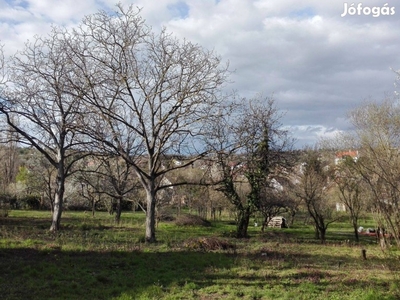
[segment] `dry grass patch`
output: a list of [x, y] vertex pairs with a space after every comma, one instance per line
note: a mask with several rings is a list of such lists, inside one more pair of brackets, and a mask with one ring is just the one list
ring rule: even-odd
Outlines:
[[178, 226], [200, 226], [209, 227], [211, 226], [211, 222], [199, 216], [187, 214], [183, 214], [176, 218], [175, 223]]
[[201, 237], [199, 238], [191, 238], [185, 241], [184, 243], [184, 247], [190, 250], [210, 251], [223, 250], [233, 250], [235, 249], [235, 245], [226, 240], [216, 237]]

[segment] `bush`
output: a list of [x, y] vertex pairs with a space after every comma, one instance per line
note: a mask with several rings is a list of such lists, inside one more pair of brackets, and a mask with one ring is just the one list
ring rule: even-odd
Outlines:
[[79, 203], [77, 204], [71, 204], [67, 205], [66, 209], [70, 211], [87, 211], [92, 209], [87, 205], [85, 204], [79, 204]]
[[9, 211], [13, 208], [15, 208], [17, 207], [17, 203], [16, 198], [8, 194], [1, 194], [0, 197], [0, 217], [6, 217], [9, 215]]
[[0, 217], [8, 217], [10, 208], [10, 205], [7, 203], [0, 202]]
[[22, 207], [28, 209], [37, 210], [41, 208], [41, 204], [40, 197], [33, 195], [28, 195], [19, 199], [20, 202]]
[[124, 200], [122, 201], [121, 202], [121, 207], [122, 211], [132, 211], [134, 207], [133, 208], [133, 203], [132, 201]]
[[8, 207], [6, 208], [8, 209], [17, 209], [19, 208], [19, 204], [16, 197], [9, 194], [1, 194], [0, 197], [0, 206]]
[[180, 215], [180, 216], [176, 218], [175, 224], [178, 226], [203, 226], [207, 227], [211, 226], [211, 222], [208, 221], [196, 215], [184, 214], [185, 215]]

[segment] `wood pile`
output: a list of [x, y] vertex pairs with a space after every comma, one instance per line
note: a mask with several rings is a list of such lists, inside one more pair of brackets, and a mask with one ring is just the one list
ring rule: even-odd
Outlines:
[[273, 217], [268, 223], [268, 227], [279, 228], [288, 228], [286, 220], [284, 217]]

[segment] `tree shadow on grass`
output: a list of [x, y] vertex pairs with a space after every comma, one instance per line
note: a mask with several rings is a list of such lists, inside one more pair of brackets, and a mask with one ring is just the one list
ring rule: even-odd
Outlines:
[[[140, 243], [132, 243], [132, 235], [114, 236], [121, 231], [133, 232], [141, 229], [101, 227], [95, 224], [75, 223], [67, 219], [63, 220], [64, 227], [60, 237], [55, 237], [48, 234], [49, 221], [43, 219], [13, 218], [0, 220], [0, 224], [6, 229], [14, 240], [19, 241], [27, 238], [41, 243], [31, 246], [24, 244], [27, 248], [5, 249], [0, 248], [0, 299], [7, 299], [138, 299], [161, 299], [171, 293], [180, 294], [177, 298], [184, 298], [189, 295], [193, 298], [211, 299], [220, 297], [219, 291], [223, 290], [234, 289], [238, 298], [252, 291], [264, 290], [268, 287], [280, 286], [285, 289], [297, 291], [307, 285], [314, 285], [316, 292], [332, 289], [364, 289], [375, 285], [381, 290], [387, 290], [388, 286], [397, 283], [395, 279], [377, 284], [374, 278], [343, 278], [346, 271], [371, 272], [378, 267], [390, 263], [384, 258], [374, 257], [365, 261], [359, 258], [343, 255], [331, 255], [332, 248], [327, 248], [326, 253], [306, 253], [297, 249], [292, 235], [276, 231], [264, 234], [265, 248], [253, 251], [248, 245], [245, 252], [239, 248], [237, 252], [198, 252], [179, 249], [168, 252], [157, 252], [158, 246], [137, 248]], [[59, 242], [74, 240], [74, 244], [102, 242], [109, 250], [100, 249], [96, 251], [69, 251]], [[98, 234], [101, 230], [108, 235]], [[203, 297], [208, 293], [212, 296]]]
[[5, 218], [0, 218], [0, 225], [4, 226], [13, 227], [11, 226], [26, 227], [36, 227], [42, 229], [47, 228], [49, 229], [51, 224], [51, 220], [49, 216], [49, 219], [39, 218], [14, 217], [7, 217]]
[[184, 286], [187, 282], [201, 280], [204, 276], [205, 270], [209, 268], [229, 268], [231, 264], [231, 259], [222, 253], [180, 252], [161, 252], [151, 253], [139, 251], [127, 252], [81, 252], [58, 250], [37, 250], [27, 248], [23, 249], [0, 249], [0, 282], [1, 298], [6, 299], [109, 299], [127, 293], [138, 296], [150, 287], [154, 287], [162, 293], [167, 286]]
[[[279, 260], [293, 261], [294, 256], [286, 256], [278, 252], [269, 252], [266, 256], [256, 252], [250, 255], [221, 252], [207, 252], [175, 251], [171, 252], [121, 251], [69, 251], [61, 250], [21, 248], [17, 249], [0, 249], [0, 290], [2, 299], [111, 299], [127, 295], [126, 298], [161, 298], [167, 295], [171, 289], [193, 290], [193, 292], [211, 285], [231, 286], [239, 290], [243, 288], [261, 288], [265, 285], [283, 284], [286, 288], [297, 288], [303, 284], [314, 284], [322, 291], [338, 278], [329, 269], [319, 268], [318, 263], [307, 265], [308, 261], [320, 262], [326, 260], [329, 256], [314, 258], [309, 254], [298, 254], [296, 259], [303, 264], [296, 268], [291, 264], [278, 267], [275, 263]], [[372, 280], [360, 279], [341, 282], [344, 287], [353, 285], [362, 288], [373, 284]], [[351, 258], [339, 257], [343, 262], [350, 263]], [[279, 273], [286, 268], [291, 271]], [[244, 271], [236, 272], [237, 267]]]

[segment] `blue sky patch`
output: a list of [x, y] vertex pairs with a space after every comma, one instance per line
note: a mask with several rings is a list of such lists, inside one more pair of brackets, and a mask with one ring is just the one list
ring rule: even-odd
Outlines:
[[175, 3], [167, 6], [168, 9], [172, 14], [174, 18], [178, 18], [183, 19], [188, 17], [189, 13], [189, 7], [185, 2], [181, 1]]
[[28, 3], [27, 1], [19, 0], [6, 0], [4, 1], [12, 7], [15, 7], [16, 6], [24, 8], [28, 8]]
[[303, 7], [305, 8], [298, 9], [291, 12], [290, 12], [289, 16], [292, 18], [298, 18], [302, 19], [311, 18], [315, 16], [316, 14], [315, 10], [311, 7]]

